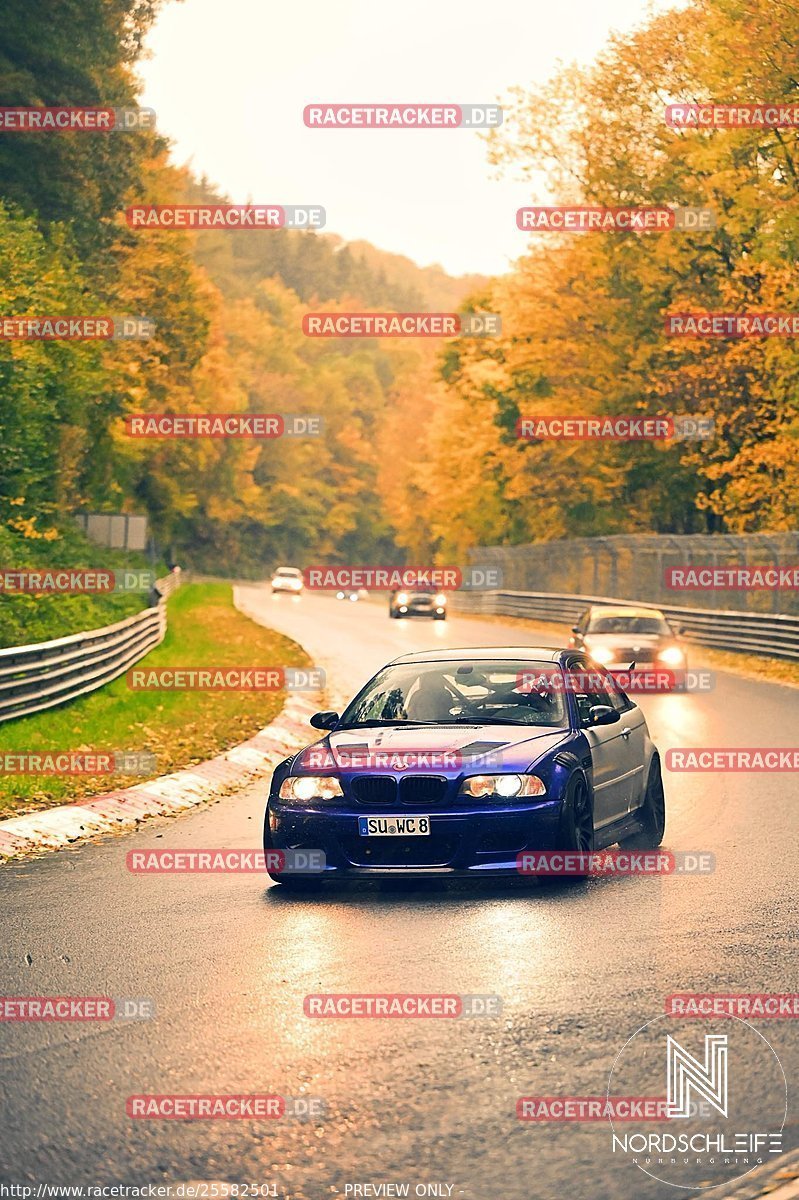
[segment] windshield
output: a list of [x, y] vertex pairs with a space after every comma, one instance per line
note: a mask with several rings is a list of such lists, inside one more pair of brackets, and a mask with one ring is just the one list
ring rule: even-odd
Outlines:
[[617, 634], [648, 634], [652, 635], [669, 634], [670, 630], [664, 618], [657, 617], [629, 616], [596, 616], [591, 619], [588, 628], [588, 633]]
[[463, 661], [400, 664], [384, 668], [348, 706], [342, 716], [340, 726], [418, 724], [443, 725], [492, 723], [543, 726], [561, 728], [568, 725], [560, 668], [557, 664], [522, 660], [505, 660], [473, 662]]

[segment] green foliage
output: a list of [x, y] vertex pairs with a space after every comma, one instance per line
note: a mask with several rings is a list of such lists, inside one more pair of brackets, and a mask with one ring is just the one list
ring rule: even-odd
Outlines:
[[[36, 643], [111, 624], [148, 607], [148, 594], [70, 595], [59, 594], [41, 595], [0, 592], [0, 648]], [[63, 569], [98, 570], [150, 569], [143, 556], [110, 550], [90, 543], [77, 528], [70, 525], [39, 531], [34, 526], [16, 530], [0, 525], [0, 571]], [[32, 531], [48, 536], [30, 536]], [[162, 565], [157, 573], [166, 573]]]
[[[140, 51], [142, 39], [160, 6], [160, 0], [4, 0], [0, 34], [0, 105], [104, 107], [135, 106], [138, 102], [136, 83], [129, 67]], [[94, 257], [116, 239], [116, 217], [129, 191], [138, 183], [143, 162], [155, 143], [153, 134], [67, 132], [62, 134], [16, 131], [0, 135], [0, 177], [3, 195], [46, 225], [55, 222], [64, 223], [84, 257]]]

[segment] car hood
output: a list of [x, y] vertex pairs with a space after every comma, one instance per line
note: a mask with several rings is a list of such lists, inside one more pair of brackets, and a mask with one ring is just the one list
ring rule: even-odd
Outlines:
[[[349, 773], [406, 771], [413, 773], [423, 768], [424, 755], [436, 756], [426, 768], [438, 774], [457, 775], [466, 770], [524, 770], [571, 736], [567, 728], [495, 725], [474, 723], [470, 725], [445, 726], [435, 725], [373, 728], [333, 732], [306, 751], [327, 751], [329, 768]], [[311, 770], [311, 763], [304, 763], [301, 755], [295, 766]], [[402, 755], [407, 755], [408, 766], [398, 765]]]

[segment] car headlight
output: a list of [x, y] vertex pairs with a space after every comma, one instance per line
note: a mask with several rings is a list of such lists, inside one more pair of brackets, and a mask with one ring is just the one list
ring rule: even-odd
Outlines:
[[482, 775], [470, 777], [464, 780], [459, 793], [476, 799], [495, 795], [503, 798], [526, 797], [539, 797], [546, 794], [546, 788], [542, 780], [534, 775], [503, 774], [499, 775]]
[[658, 652], [658, 660], [669, 666], [680, 666], [684, 661], [685, 655], [681, 648], [676, 645], [671, 645], [665, 647]]
[[614, 652], [605, 646], [588, 646], [588, 651], [592, 658], [598, 663], [602, 665], [606, 665], [612, 662], [614, 658]]
[[321, 800], [329, 800], [344, 796], [338, 778], [331, 776], [297, 776], [284, 778], [279, 790], [279, 798], [286, 800], [294, 800], [305, 801], [314, 799]]
[[396, 602], [401, 605], [407, 604], [408, 600], [408, 595], [402, 591], [396, 598]]
[[298, 579], [291, 579], [290, 582], [290, 587], [298, 591], [302, 586], [302, 582]]
[[434, 601], [436, 605], [441, 606], [446, 605], [447, 601], [447, 597], [443, 594], [439, 594], [435, 596]]

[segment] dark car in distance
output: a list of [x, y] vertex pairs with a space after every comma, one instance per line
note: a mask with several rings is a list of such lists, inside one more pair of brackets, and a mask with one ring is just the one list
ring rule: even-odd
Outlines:
[[424, 616], [431, 617], [436, 620], [446, 620], [447, 610], [447, 597], [445, 593], [431, 588], [398, 589], [390, 593], [389, 600], [389, 616], [394, 619], [412, 616]]

